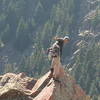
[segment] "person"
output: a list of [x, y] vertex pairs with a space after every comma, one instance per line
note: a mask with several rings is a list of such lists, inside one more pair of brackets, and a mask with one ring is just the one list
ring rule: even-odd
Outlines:
[[57, 36], [53, 38], [53, 39], [57, 41], [49, 48], [47, 52], [48, 52], [48, 55], [50, 53], [51, 58], [54, 57], [56, 57], [58, 54], [61, 58], [62, 56], [62, 51], [64, 44], [68, 43], [70, 40], [71, 39], [67, 36], [63, 37], [65, 38], [59, 37], [57, 37]]
[[65, 44], [69, 42], [70, 40], [71, 39], [67, 36], [63, 37], [65, 38], [54, 37], [54, 40], [56, 40], [56, 44], [59, 46], [60, 52], [60, 58], [62, 55], [62, 49], [64, 45]]
[[64, 44], [68, 43], [70, 40], [71, 39], [67, 36], [63, 37], [65, 38], [59, 37], [55, 37], [53, 38], [55, 41], [53, 45], [48, 49], [48, 56], [49, 60], [53, 61], [51, 63], [51, 68], [50, 69], [53, 74], [53, 79], [58, 82], [60, 83], [59, 76], [59, 70], [60, 72], [59, 66], [55, 66], [55, 63], [58, 63], [54, 61], [56, 60], [51, 58], [57, 57], [55, 58], [59, 57], [60, 58], [60, 62], [62, 62], [62, 58], [61, 60], [62, 55], [62, 51]]

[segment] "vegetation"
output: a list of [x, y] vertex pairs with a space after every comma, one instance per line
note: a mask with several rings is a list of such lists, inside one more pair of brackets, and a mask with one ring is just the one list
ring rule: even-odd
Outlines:
[[[100, 84], [99, 86], [100, 78], [99, 79], [100, 70], [99, 72], [100, 66], [100, 47], [97, 40], [97, 43], [96, 40], [93, 36], [88, 35], [87, 37], [86, 35], [84, 39], [83, 39], [81, 44], [79, 45], [80, 51], [75, 57], [75, 59], [76, 59], [74, 64], [74, 68], [72, 72], [73, 76], [75, 76], [77, 81], [86, 92], [91, 96], [94, 96], [92, 97], [96, 99], [93, 100], [97, 100], [97, 94], [99, 97], [100, 89]], [[89, 38], [89, 42], [87, 42], [88, 40]]]
[[[75, 44], [79, 38], [78, 35], [80, 30], [83, 23], [82, 22], [87, 13], [92, 10], [87, 3], [87, 0], [81, 1], [83, 0], [0, 0], [0, 74], [3, 74], [7, 72], [14, 72], [16, 73], [21, 72], [25, 72], [29, 75], [38, 77], [42, 74], [49, 70], [50, 66], [50, 61], [48, 61], [46, 51], [49, 46], [54, 42], [52, 39], [55, 36], [62, 36], [69, 35], [71, 38], [71, 43], [66, 46], [63, 54], [64, 62], [65, 63], [69, 62], [69, 57], [73, 56], [73, 52], [77, 50], [77, 46]], [[82, 87], [89, 95], [93, 96], [94, 100], [97, 100], [97, 95], [100, 94], [100, 82], [99, 78], [100, 70], [100, 42], [98, 38], [94, 37], [92, 39], [88, 36], [84, 36], [84, 38], [82, 44], [79, 48], [80, 50], [79, 54], [76, 55], [74, 61], [75, 67], [72, 73], [72, 74], [76, 79], [77, 81]], [[98, 36], [99, 31], [100, 27], [100, 13], [99, 15], [100, 8], [95, 5], [96, 12], [96, 16], [90, 20], [90, 27], [89, 31], [92, 27], [93, 32]], [[87, 44], [91, 44], [89, 45], [87, 47]], [[85, 29], [82, 30], [85, 31]]]
[[[0, 13], [0, 22], [1, 26], [0, 27], [0, 31], [1, 49], [5, 49], [7, 53], [8, 51], [16, 53], [17, 52], [18, 55], [11, 54], [14, 56], [11, 59], [15, 59], [11, 64], [16, 63], [19, 67], [17, 71], [23, 71], [29, 73], [33, 73], [32, 71], [36, 70], [34, 71], [40, 75], [41, 71], [42, 73], [45, 66], [45, 69], [49, 69], [46, 67], [49, 67], [48, 63], [49, 63], [46, 56], [46, 50], [50, 45], [52, 42], [52, 40], [53, 36], [58, 35], [63, 36], [67, 34], [73, 30], [70, 26], [76, 23], [73, 18], [77, 15], [75, 14], [74, 16], [74, 8], [75, 8], [74, 4], [74, 0], [62, 0], [58, 1], [56, 0], [52, 0], [47, 2], [46, 0], [37, 0], [39, 1], [33, 0], [28, 1], [22, 0], [16, 0], [18, 1], [9, 0], [7, 3], [5, 0], [1, 0], [0, 3], [0, 8], [1, 6]], [[20, 58], [20, 62], [16, 62], [16, 57], [19, 58], [18, 54], [19, 55], [21, 55]], [[8, 48], [8, 44], [12, 49], [13, 47], [13, 50], [7, 50]], [[30, 69], [31, 70], [26, 70], [26, 69]], [[40, 61], [43, 60], [44, 58], [44, 61]], [[3, 44], [3, 48], [2, 46]]]

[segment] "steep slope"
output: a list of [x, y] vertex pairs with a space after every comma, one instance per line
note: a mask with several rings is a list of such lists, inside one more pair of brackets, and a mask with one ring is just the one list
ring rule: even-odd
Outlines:
[[[85, 34], [83, 36], [83, 40], [80, 40], [77, 44], [78, 49], [75, 51], [72, 60], [73, 58], [73, 63], [68, 65], [70, 66], [74, 66], [71, 68], [72, 72], [72, 73], [75, 77], [77, 81], [81, 86], [89, 95], [93, 96], [94, 100], [100, 96], [100, 36], [99, 34], [95, 34], [95, 37], [94, 34], [88, 31], [86, 31], [82, 33]], [[81, 36], [83, 34], [81, 33], [80, 33]]]
[[[68, 70], [72, 70], [72, 73], [76, 80], [79, 85], [85, 90], [87, 94], [92, 95], [90, 96], [94, 99], [92, 100], [99, 100], [100, 98], [100, 66], [100, 1], [98, 0], [92, 1], [94, 0], [86, 0], [86, 1], [82, 1], [84, 2], [82, 8], [81, 6], [82, 11], [85, 11], [84, 13], [84, 17], [82, 17], [82, 18], [79, 29], [79, 33], [77, 37], [77, 41], [74, 44], [75, 48], [73, 49], [75, 50], [71, 58], [70, 62], [68, 66], [70, 69]], [[86, 8], [83, 7], [87, 6], [86, 7]], [[82, 13], [84, 12], [80, 12]], [[86, 3], [87, 2], [87, 5]], [[89, 9], [86, 9], [87, 8]], [[87, 10], [84, 10], [85, 9]], [[71, 67], [73, 68], [70, 68]]]
[[[85, 4], [86, 2], [84, 1], [83, 5], [84, 5], [82, 9], [84, 10], [85, 5], [87, 5], [87, 7], [89, 7], [86, 11], [83, 18], [82, 17], [82, 22], [80, 24], [79, 30], [79, 34], [78, 34], [76, 42], [74, 44], [75, 48], [73, 49], [75, 50], [72, 56], [69, 64], [68, 65], [70, 72], [72, 69], [72, 74], [75, 78], [77, 82], [86, 92], [88, 94], [92, 97], [93, 100], [99, 100], [100, 98], [100, 66], [100, 1], [97, 1], [93, 2], [92, 0], [88, 0], [91, 2], [87, 2], [87, 4]], [[82, 11], [81, 13], [83, 13]]]

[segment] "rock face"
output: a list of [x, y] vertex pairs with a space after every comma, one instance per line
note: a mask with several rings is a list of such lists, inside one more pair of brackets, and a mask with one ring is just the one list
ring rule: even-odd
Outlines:
[[[61, 76], [58, 81], [51, 77], [53, 77], [53, 73], [54, 72], [50, 71], [43, 76], [39, 79], [38, 80], [28, 77], [23, 73], [18, 74], [8, 73], [4, 75], [0, 76], [0, 100], [90, 100], [89, 96], [86, 96], [85, 92], [81, 89], [79, 85], [77, 85], [73, 77], [68, 74], [70, 73], [65, 72], [62, 66], [60, 64], [60, 69], [59, 74], [61, 74]], [[58, 66], [57, 64], [56, 68]], [[62, 73], [63, 71], [63, 75]]]
[[[0, 76], [0, 100], [12, 100], [12, 98], [18, 98], [18, 96], [22, 95], [20, 96], [23, 96], [27, 94], [25, 93], [30, 93], [30, 89], [32, 89], [37, 80], [26, 76], [24, 73], [16, 74], [10, 73], [8, 73], [2, 76]], [[19, 100], [21, 99], [17, 99]]]
[[57, 57], [53, 57], [52, 60], [52, 70], [51, 70], [39, 79], [38, 80], [28, 77], [23, 73], [18, 74], [8, 73], [2, 76], [0, 76], [0, 100], [33, 100], [90, 100], [89, 96], [86, 96], [85, 92], [78, 86], [72, 76], [70, 76], [68, 72], [65, 72], [63, 67], [60, 61], [60, 59], [59, 54]]

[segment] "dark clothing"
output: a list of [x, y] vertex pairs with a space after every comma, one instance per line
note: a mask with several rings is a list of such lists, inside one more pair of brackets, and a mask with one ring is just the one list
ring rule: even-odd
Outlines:
[[56, 40], [56, 41], [47, 51], [49, 59], [52, 59], [52, 57], [57, 57], [59, 55], [61, 58], [62, 56], [62, 50], [64, 43], [64, 42], [63, 38], [58, 38], [54, 40]]
[[57, 44], [60, 48], [60, 56], [62, 56], [62, 49], [64, 44], [64, 40], [61, 38], [59, 38], [55, 41], [57, 41]]

